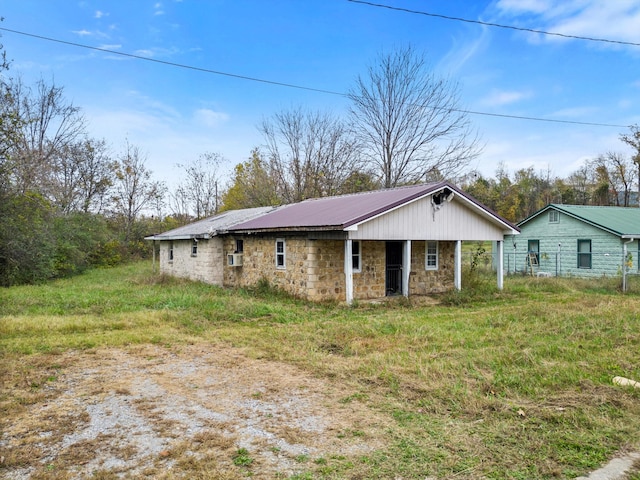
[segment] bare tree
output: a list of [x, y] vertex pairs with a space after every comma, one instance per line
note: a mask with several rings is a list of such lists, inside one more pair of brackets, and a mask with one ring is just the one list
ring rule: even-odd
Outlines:
[[328, 113], [314, 112], [297, 108], [275, 114], [272, 118], [264, 120], [259, 128], [265, 139], [269, 166], [277, 180], [279, 195], [285, 202], [297, 202], [308, 198], [321, 197], [338, 193], [340, 187], [352, 173], [359, 170], [359, 149], [344, 123]]
[[178, 215], [191, 214], [197, 219], [215, 214], [218, 209], [218, 193], [219, 179], [218, 170], [224, 159], [220, 153], [203, 153], [195, 160], [187, 164], [177, 164], [178, 168], [184, 169], [185, 177], [172, 196], [172, 204], [181, 211], [173, 212]]
[[146, 208], [155, 206], [157, 198], [165, 196], [166, 188], [162, 182], [152, 181], [152, 173], [145, 165], [146, 159], [137, 146], [132, 145], [127, 141], [125, 150], [119, 157], [114, 166], [115, 177], [112, 201], [115, 214], [122, 220], [125, 239], [128, 242], [131, 238], [132, 228], [140, 213]]
[[593, 162], [596, 171], [602, 180], [606, 179], [609, 183], [609, 187], [614, 205], [628, 207], [630, 204], [630, 195], [633, 184], [634, 171], [633, 164], [623, 154], [615, 152], [608, 152], [598, 156]]
[[51, 197], [54, 158], [67, 148], [85, 136], [86, 122], [79, 109], [64, 99], [63, 88], [48, 84], [43, 80], [38, 81], [35, 90], [26, 86], [18, 79], [8, 82], [4, 101], [12, 110], [12, 114], [20, 126], [20, 132], [13, 137], [14, 141], [10, 152], [13, 159], [13, 183], [18, 192], [23, 193], [29, 190], [37, 190]]
[[347, 93], [352, 103], [350, 112], [358, 139], [365, 146], [368, 159], [378, 173], [385, 188], [437, 178], [450, 177], [459, 174], [481, 151], [477, 135], [472, 131], [467, 114], [460, 108], [458, 84], [445, 79], [439, 78], [429, 69], [424, 56], [417, 53], [409, 46], [390, 54], [381, 54], [376, 63], [369, 68], [367, 76], [357, 78], [356, 85]]
[[632, 125], [630, 128], [630, 133], [626, 134], [621, 134], [620, 139], [625, 143], [634, 149], [631, 159], [636, 167], [636, 179], [638, 183], [638, 205], [640, 208], [640, 126], [636, 125]]
[[107, 195], [112, 183], [115, 166], [108, 153], [108, 149], [105, 140], [86, 139], [68, 145], [64, 145], [56, 155], [53, 162], [53, 180], [55, 184], [52, 190], [52, 194], [55, 202], [62, 212], [67, 213], [74, 211], [101, 213], [107, 200]]

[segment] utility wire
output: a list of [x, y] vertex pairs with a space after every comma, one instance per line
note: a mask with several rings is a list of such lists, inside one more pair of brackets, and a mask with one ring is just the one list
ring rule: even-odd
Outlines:
[[225, 72], [189, 65], [166, 61], [129, 53], [122, 52], [110, 49], [72, 42], [10, 29], [2, 27], [0, 27], [1, 31], [13, 33], [38, 39], [102, 52], [145, 61], [181, 68], [240, 79], [268, 84], [328, 94], [344, 96], [344, 94], [337, 92], [309, 87], [274, 81]]
[[[0, 31], [4, 31], [38, 39], [62, 44], [121, 56], [155, 63], [180, 68], [244, 80], [314, 92], [344, 97], [348, 97], [348, 94], [334, 91], [269, 80], [225, 72], [173, 62], [155, 59], [134, 54], [116, 51], [111, 49], [91, 46], [74, 42], [71, 42], [35, 34], [0, 27]], [[622, 125], [602, 123], [573, 121], [534, 117], [522, 116], [456, 109], [447, 109], [456, 112], [474, 115], [532, 121], [577, 125], [622, 128], [629, 128], [629, 125]]]
[[481, 25], [527, 32], [566, 38], [623, 45], [636, 46], [640, 46], [640, 43], [629, 42], [602, 38], [587, 37], [533, 29], [500, 24], [444, 15], [398, 7], [382, 4], [375, 3], [363, 0], [347, 0], [347, 1], [360, 4], [392, 10], [449, 20], [477, 24]]

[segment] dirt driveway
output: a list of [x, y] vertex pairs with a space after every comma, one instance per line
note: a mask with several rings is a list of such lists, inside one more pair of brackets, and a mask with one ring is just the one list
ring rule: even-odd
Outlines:
[[1, 474], [10, 479], [47, 478], [158, 478], [287, 478], [352, 457], [370, 453], [384, 445], [383, 433], [390, 420], [351, 397], [344, 387], [311, 377], [298, 369], [281, 363], [250, 359], [237, 350], [206, 345], [191, 345], [167, 349], [156, 345], [126, 349], [101, 349], [89, 352], [70, 352], [57, 357], [57, 371], [43, 387], [42, 399], [25, 407], [24, 413], [6, 422], [0, 440]]

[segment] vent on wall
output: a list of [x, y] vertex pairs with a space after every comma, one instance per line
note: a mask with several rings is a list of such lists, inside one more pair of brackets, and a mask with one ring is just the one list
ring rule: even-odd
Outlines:
[[242, 266], [243, 264], [243, 254], [241, 253], [236, 253], [232, 254], [228, 254], [227, 257], [227, 262], [229, 266], [238, 267]]

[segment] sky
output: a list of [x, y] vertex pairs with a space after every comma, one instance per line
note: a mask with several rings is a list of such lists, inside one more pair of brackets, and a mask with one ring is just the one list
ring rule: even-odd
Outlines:
[[[485, 148], [470, 167], [491, 178], [500, 167], [511, 174], [523, 167], [565, 178], [590, 159], [609, 151], [631, 153], [619, 139], [629, 125], [640, 124], [640, 0], [370, 0], [393, 9], [344, 0], [59, 0], [0, 0], [0, 38], [11, 64], [8, 76], [20, 76], [27, 85], [43, 79], [64, 88], [65, 98], [83, 111], [91, 137], [107, 140], [114, 156], [123, 151], [127, 141], [145, 153], [147, 167], [171, 188], [180, 182], [182, 166], [206, 153], [218, 153], [225, 158], [221, 173], [230, 173], [235, 165], [248, 159], [253, 148], [265, 144], [257, 126], [278, 112], [300, 107], [346, 117], [349, 101], [343, 96], [380, 54], [410, 45], [425, 55], [434, 74], [459, 83], [460, 107], [472, 112], [469, 117]], [[591, 41], [496, 27], [489, 23], [612, 41]], [[433, 15], [467, 19], [473, 22], [447, 19]]]

